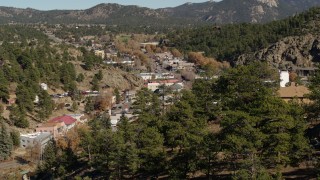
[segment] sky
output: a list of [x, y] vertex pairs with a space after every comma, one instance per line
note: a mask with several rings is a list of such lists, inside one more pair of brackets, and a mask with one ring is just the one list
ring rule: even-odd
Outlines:
[[[41, 10], [65, 9], [86, 9], [94, 6], [101, 3], [116, 3], [124, 5], [137, 5], [143, 7], [155, 8], [172, 7], [178, 6], [187, 2], [191, 2], [196, 3], [208, 1], [208, 0], [172, 0], [0, 0], [0, 6], [16, 7], [21, 8], [31, 8]], [[219, 0], [213, 0], [216, 1], [221, 1]]]

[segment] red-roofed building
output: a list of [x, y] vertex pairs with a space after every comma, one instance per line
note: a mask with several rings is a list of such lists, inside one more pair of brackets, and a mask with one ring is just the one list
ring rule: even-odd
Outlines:
[[66, 126], [67, 130], [69, 130], [73, 128], [76, 124], [77, 120], [74, 118], [70, 116], [64, 115], [65, 116], [60, 116], [50, 120], [49, 122], [64, 122], [64, 123]]

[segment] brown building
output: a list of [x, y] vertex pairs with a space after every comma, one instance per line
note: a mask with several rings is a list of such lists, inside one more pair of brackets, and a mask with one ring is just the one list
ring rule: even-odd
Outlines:
[[52, 134], [54, 139], [56, 139], [64, 133], [66, 129], [66, 126], [64, 122], [63, 121], [61, 122], [49, 122], [42, 124], [41, 124], [36, 128], [36, 132], [48, 132]]
[[278, 92], [280, 97], [287, 102], [294, 99], [298, 99], [301, 102], [305, 103], [309, 103], [311, 101], [304, 96], [310, 92], [308, 88], [305, 86], [296, 85], [295, 83], [291, 83], [291, 85], [287, 87], [280, 87], [279, 91]]

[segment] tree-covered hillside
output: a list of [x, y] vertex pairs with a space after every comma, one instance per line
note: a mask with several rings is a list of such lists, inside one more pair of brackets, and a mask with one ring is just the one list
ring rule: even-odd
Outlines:
[[308, 11], [303, 13], [286, 19], [263, 24], [249, 24], [245, 23], [241, 24], [235, 24], [220, 26], [209, 26], [190, 29], [181, 29], [174, 31], [168, 35], [168, 37], [176, 47], [184, 51], [204, 51], [208, 56], [212, 56], [220, 60], [224, 60], [233, 61], [241, 54], [253, 52], [266, 47], [272, 43], [274, 43], [283, 38], [288, 36], [301, 35], [308, 33], [314, 33], [318, 34], [320, 8], [313, 8]]

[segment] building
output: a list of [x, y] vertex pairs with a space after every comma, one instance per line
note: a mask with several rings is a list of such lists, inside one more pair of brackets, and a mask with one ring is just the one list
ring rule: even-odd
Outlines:
[[77, 121], [78, 120], [70, 116], [66, 115], [62, 116], [60, 116], [50, 120], [49, 122], [54, 123], [59, 122], [63, 122], [65, 124], [66, 128], [66, 130], [70, 130], [71, 129], [76, 125]]
[[95, 50], [94, 52], [96, 56], [101, 57], [103, 60], [105, 58], [105, 54], [104, 50]]
[[45, 83], [41, 83], [40, 86], [43, 90], [47, 91], [48, 89], [48, 85]]
[[287, 87], [280, 87], [280, 89], [278, 91], [279, 95], [284, 101], [288, 102], [288, 101], [296, 99], [300, 101], [301, 102], [305, 103], [309, 103], [311, 101], [304, 96], [310, 92], [308, 88], [304, 86], [300, 86], [295, 84], [296, 83], [291, 83], [291, 85]]
[[140, 73], [138, 76], [142, 78], [143, 80], [148, 81], [146, 80], [161, 79], [173, 79], [175, 78], [173, 74], [169, 73]]
[[66, 114], [66, 116], [69, 116], [75, 119], [76, 119], [77, 122], [83, 123], [87, 122], [87, 119], [84, 114]]
[[280, 87], [286, 87], [286, 84], [290, 82], [289, 79], [289, 72], [287, 71], [280, 71]]
[[165, 80], [154, 82], [147, 83], [146, 85], [149, 90], [154, 91], [160, 87], [162, 85], [164, 85], [168, 87], [169, 86], [171, 86], [175, 84], [179, 84], [179, 85], [183, 86], [183, 83], [176, 79], [171, 79], [169, 80]]
[[121, 113], [119, 113], [117, 114], [111, 115], [110, 118], [111, 125], [112, 127], [116, 127], [120, 120], [122, 115], [123, 115], [129, 119], [129, 121], [133, 119], [131, 118], [134, 118], [134, 115], [130, 113], [123, 113], [125, 114]]
[[21, 134], [20, 137], [20, 146], [23, 148], [37, 148], [39, 149], [34, 149], [39, 152], [40, 157], [41, 157], [44, 151], [45, 147], [48, 143], [53, 137], [53, 136], [51, 133], [47, 132], [35, 132], [37, 133], [27, 134]]
[[148, 42], [144, 43], [140, 43], [140, 47], [143, 48], [144, 48], [148, 45], [154, 46], [158, 46], [159, 44], [159, 42]]
[[66, 126], [64, 122], [46, 122], [48, 123], [41, 124], [37, 127], [36, 128], [36, 132], [40, 132], [40, 133], [44, 132], [48, 132], [52, 134], [53, 138], [56, 139], [60, 136], [63, 135], [66, 130]]

